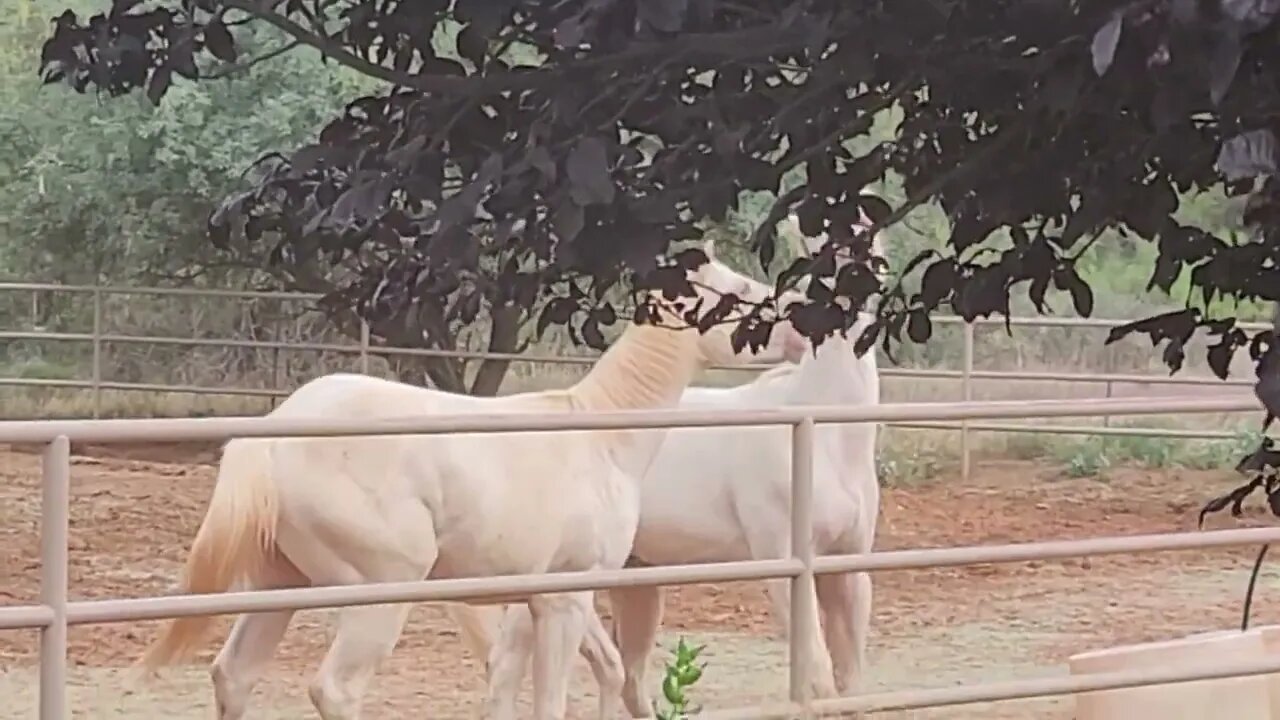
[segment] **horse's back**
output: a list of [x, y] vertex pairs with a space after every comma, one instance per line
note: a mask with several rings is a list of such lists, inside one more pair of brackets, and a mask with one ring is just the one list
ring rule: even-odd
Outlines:
[[365, 419], [483, 411], [487, 399], [429, 389], [393, 380], [351, 373], [330, 373], [309, 381], [298, 388], [267, 416], [272, 417], [340, 417], [350, 419]]

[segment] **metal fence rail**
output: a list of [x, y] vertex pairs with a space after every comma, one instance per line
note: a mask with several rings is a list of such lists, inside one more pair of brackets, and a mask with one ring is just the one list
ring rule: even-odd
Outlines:
[[[101, 417], [103, 390], [280, 399], [289, 395], [292, 389], [284, 387], [253, 388], [114, 381], [103, 377], [103, 346], [110, 344], [180, 347], [223, 347], [295, 352], [323, 352], [358, 356], [361, 370], [367, 372], [372, 357], [446, 357], [476, 359], [502, 359], [518, 363], [585, 366], [595, 363], [595, 357], [435, 350], [371, 343], [368, 326], [362, 324], [359, 343], [317, 343], [259, 340], [132, 335], [103, 332], [103, 300], [109, 295], [132, 295], [200, 298], [251, 299], [315, 302], [321, 295], [304, 293], [218, 289], [72, 285], [14, 282], [0, 284], [0, 292], [60, 292], [93, 296], [92, 332], [59, 332], [16, 330], [0, 331], [0, 341], [61, 341], [93, 344], [90, 378], [55, 379], [0, 377], [0, 386], [89, 390], [92, 394], [92, 417]], [[942, 325], [962, 325], [962, 369], [881, 368], [880, 375], [887, 378], [942, 379], [959, 380], [961, 400], [973, 400], [973, 381], [1050, 381], [1103, 386], [1104, 397], [1111, 397], [1116, 384], [1139, 384], [1183, 386], [1250, 387], [1252, 379], [1221, 380], [1208, 376], [1175, 376], [1114, 373], [1015, 372], [974, 370], [975, 326], [1004, 325], [1004, 318], [981, 318], [969, 325], [957, 316], [939, 316], [933, 320]], [[971, 470], [971, 432], [1011, 432], [1055, 434], [1160, 437], [1174, 439], [1228, 440], [1237, 435], [1226, 431], [1196, 431], [1162, 428], [1112, 428], [1109, 415], [1101, 415], [1101, 426], [1056, 425], [957, 423], [887, 423], [910, 429], [958, 430], [960, 434], [960, 469], [962, 479], [968, 480]], [[1008, 320], [1011, 326], [1110, 329], [1126, 322], [1119, 319], [1020, 317]], [[721, 370], [759, 372], [773, 365], [717, 366]], [[1262, 330], [1268, 327], [1261, 323], [1241, 323], [1245, 330]]]
[[[1148, 552], [1280, 542], [1280, 528], [1120, 537], [997, 546], [935, 548], [814, 558], [808, 541], [812, 507], [812, 445], [814, 424], [837, 422], [910, 422], [1091, 416], [1103, 412], [1118, 415], [1243, 412], [1259, 407], [1251, 395], [1229, 398], [893, 404], [858, 409], [817, 407], [725, 412], [667, 410], [590, 414], [441, 416], [371, 422], [245, 418], [0, 422], [0, 442], [45, 443], [41, 513], [41, 603], [0, 609], [0, 628], [40, 628], [40, 719], [66, 720], [67, 627], [74, 624], [117, 622], [188, 615], [399, 602], [514, 598], [530, 594], [641, 585], [786, 578], [791, 582], [792, 602], [789, 655], [790, 702], [769, 707], [731, 709], [714, 715], [747, 718], [827, 715], [851, 711], [921, 708], [1215, 678], [1280, 672], [1280, 658], [1201, 668], [1096, 674], [1092, 676], [890, 692], [820, 700], [808, 697], [807, 643], [817, 621], [811, 601], [815, 575], [861, 570], [873, 572], [1128, 552]], [[168, 442], [253, 437], [307, 437], [596, 430], [788, 424], [792, 430], [792, 555], [787, 559], [587, 572], [229, 593], [223, 594], [68, 602], [68, 542], [70, 443]]]

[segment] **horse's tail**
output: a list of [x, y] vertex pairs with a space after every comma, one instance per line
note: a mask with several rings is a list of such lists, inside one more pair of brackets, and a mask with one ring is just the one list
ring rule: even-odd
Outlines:
[[465, 603], [446, 603], [446, 611], [459, 626], [464, 643], [477, 657], [481, 663], [487, 663], [492, 646], [496, 643], [505, 606], [501, 605], [473, 605]]
[[[278, 518], [278, 492], [272, 477], [272, 440], [238, 439], [227, 443], [221, 459], [216, 485], [204, 519], [193, 542], [181, 583], [181, 591], [190, 594], [224, 593], [237, 581], [253, 578], [260, 574], [273, 551]], [[144, 669], [151, 671], [189, 655], [195, 650], [212, 620], [212, 616], [193, 616], [170, 620], [140, 660]]]

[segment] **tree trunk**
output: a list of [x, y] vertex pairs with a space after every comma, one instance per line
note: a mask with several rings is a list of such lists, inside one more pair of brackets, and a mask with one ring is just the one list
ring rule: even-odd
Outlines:
[[[463, 358], [397, 355], [387, 358], [393, 375], [402, 382], [460, 394], [495, 395], [500, 388], [511, 361], [483, 361], [470, 388], [466, 384], [467, 360]], [[490, 334], [489, 349], [493, 352], [516, 352], [523, 313], [519, 308], [505, 306], [492, 310], [493, 326]], [[322, 294], [332, 291], [333, 286], [311, 268], [295, 268], [291, 277], [276, 277], [287, 289]], [[372, 328], [373, 335], [383, 338], [387, 344], [402, 347], [420, 347], [422, 334], [420, 327], [401, 327], [385, 324]], [[325, 314], [343, 334], [356, 339], [360, 337], [361, 320], [351, 308]], [[446, 344], [452, 350], [456, 344], [453, 337]]]
[[[508, 354], [516, 352], [523, 311], [509, 304], [492, 310], [492, 324], [488, 348], [488, 352]], [[510, 367], [510, 360], [496, 359], [484, 359], [481, 363], [470, 389], [471, 395], [484, 396], [493, 396], [497, 394]]]
[[397, 356], [391, 362], [392, 370], [398, 380], [410, 384], [438, 389], [449, 392], [465, 394], [467, 390], [464, 377], [465, 361], [459, 358], [416, 356]]

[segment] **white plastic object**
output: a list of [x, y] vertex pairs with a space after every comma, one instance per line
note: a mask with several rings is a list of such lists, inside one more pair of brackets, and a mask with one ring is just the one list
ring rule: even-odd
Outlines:
[[[1075, 720], [1280, 720], [1280, 674], [1097, 691], [1076, 695]], [[1280, 625], [1252, 629], [1244, 633], [1234, 630], [1205, 632], [1177, 639], [1109, 648], [1081, 653], [1070, 657], [1068, 663], [1071, 675], [1136, 670], [1146, 668], [1187, 666], [1211, 663], [1216, 659], [1236, 661], [1259, 659], [1280, 651]]]

